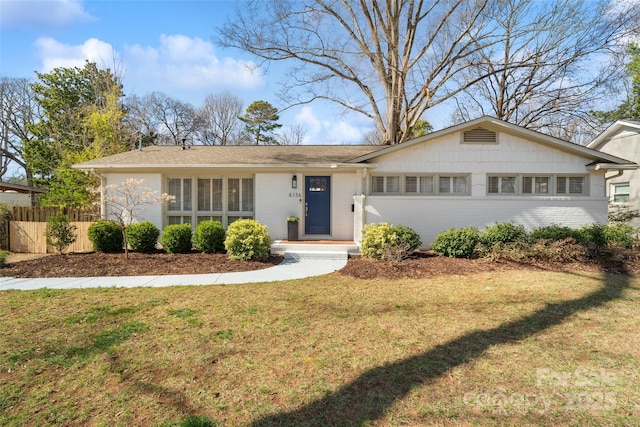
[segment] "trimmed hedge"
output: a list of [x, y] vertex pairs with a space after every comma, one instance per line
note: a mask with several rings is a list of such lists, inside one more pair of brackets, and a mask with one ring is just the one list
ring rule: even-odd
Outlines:
[[115, 221], [109, 220], [100, 220], [91, 224], [88, 229], [88, 238], [92, 243], [93, 251], [109, 253], [122, 251], [124, 238], [120, 226]]
[[438, 255], [456, 258], [469, 258], [473, 255], [477, 244], [480, 240], [480, 233], [476, 227], [467, 227], [465, 228], [451, 228], [438, 234], [431, 247]]
[[152, 223], [148, 221], [142, 221], [144, 222], [134, 223], [128, 226], [126, 230], [127, 242], [131, 249], [138, 252], [149, 253], [156, 251], [156, 246], [160, 232], [158, 228]]
[[220, 221], [203, 221], [198, 224], [193, 239], [194, 246], [200, 251], [206, 253], [222, 252], [224, 249], [224, 245], [226, 230]]
[[369, 259], [399, 261], [408, 257], [422, 244], [419, 235], [411, 228], [403, 225], [393, 226], [385, 222], [374, 224], [366, 224], [362, 231], [363, 235], [361, 246], [361, 254]]
[[162, 235], [161, 242], [164, 250], [169, 253], [187, 253], [191, 251], [192, 247], [192, 228], [190, 224], [176, 224], [165, 227]]
[[267, 227], [252, 219], [241, 219], [230, 224], [227, 230], [227, 236], [225, 240], [225, 247], [230, 258], [241, 260], [262, 260], [269, 257], [272, 240], [267, 230]]

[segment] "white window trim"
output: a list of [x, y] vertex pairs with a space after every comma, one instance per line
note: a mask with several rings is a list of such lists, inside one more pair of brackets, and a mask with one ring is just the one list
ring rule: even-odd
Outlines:
[[[623, 181], [625, 182], [620, 182], [610, 183], [610, 203], [619, 206], [625, 206], [630, 204], [631, 200], [630, 196], [631, 194], [631, 188], [630, 181]], [[616, 194], [614, 189], [618, 186], [623, 186], [625, 185], [629, 187], [629, 192], [627, 193], [620, 193], [622, 194], [626, 194], [629, 200], [625, 202], [616, 202], [615, 199]]]
[[[163, 181], [164, 192], [168, 193], [169, 179], [191, 179], [191, 210], [169, 210], [168, 207], [164, 207], [163, 218], [164, 226], [169, 224], [169, 217], [190, 217], [192, 226], [195, 228], [198, 222], [198, 217], [221, 217], [223, 226], [228, 227], [230, 217], [235, 218], [255, 218], [255, 202], [256, 196], [255, 192], [256, 182], [255, 175], [193, 175], [189, 176], [181, 175], [164, 175]], [[222, 179], [222, 211], [204, 211], [198, 210], [198, 179]], [[253, 210], [249, 211], [230, 211], [228, 208], [228, 179], [240, 179], [240, 191], [242, 191], [242, 179], [252, 179], [253, 203], [254, 203]], [[241, 200], [240, 208], [242, 208], [242, 195]]]
[[[471, 196], [472, 181], [472, 175], [469, 173], [439, 173], [435, 174], [425, 173], [409, 173], [397, 174], [390, 173], [386, 174], [372, 174], [368, 182], [369, 188], [369, 195], [374, 196], [398, 196], [398, 195], [414, 197], [434, 197], [438, 196], [443, 197], [466, 197]], [[415, 177], [419, 179], [422, 177], [433, 177], [433, 193], [411, 192], [406, 192], [406, 177]], [[466, 179], [466, 192], [462, 193], [448, 192], [450, 193], [441, 193], [439, 190], [439, 181], [441, 177], [458, 178], [462, 177]], [[399, 177], [399, 192], [373, 192], [373, 179], [377, 177]], [[386, 178], [383, 185], [386, 191]], [[453, 179], [450, 186], [453, 190]]]
[[[486, 176], [486, 195], [490, 197], [508, 197], [512, 196], [527, 197], [589, 197], [590, 193], [589, 180], [589, 175], [585, 174], [530, 174], [488, 173]], [[513, 193], [502, 193], [500, 187], [498, 193], [489, 193], [489, 181], [491, 177], [516, 177], [516, 191]], [[567, 180], [567, 192], [563, 193], [558, 193], [557, 188], [557, 178], [571, 178], [574, 177], [583, 178], [583, 193], [569, 193], [569, 180]], [[532, 184], [532, 192], [528, 193], [523, 192], [524, 178], [539, 178], [537, 177], [549, 178], [549, 193], [535, 193], [535, 180]]]

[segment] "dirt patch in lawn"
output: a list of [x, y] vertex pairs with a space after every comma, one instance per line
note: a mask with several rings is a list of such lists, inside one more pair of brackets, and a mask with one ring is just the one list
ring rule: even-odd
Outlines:
[[[244, 261], [232, 260], [225, 254], [205, 254], [197, 252], [186, 254], [167, 254], [163, 252], [148, 254], [132, 252], [126, 260], [123, 254], [86, 253], [62, 255], [53, 255], [9, 263], [0, 269], [0, 276], [37, 278], [54, 277], [78, 277], [154, 275], [199, 274], [250, 271], [271, 267], [282, 262], [283, 257], [273, 255], [263, 261]], [[349, 258], [347, 264], [338, 274], [359, 279], [417, 279], [445, 275], [455, 275], [507, 271], [521, 269], [594, 272], [599, 271], [640, 275], [640, 257], [636, 251], [632, 251], [623, 256], [607, 256], [597, 260], [571, 263], [536, 262], [518, 262], [490, 259], [463, 259], [436, 256], [432, 251], [420, 251], [411, 258], [401, 262], [375, 261], [359, 256]]]

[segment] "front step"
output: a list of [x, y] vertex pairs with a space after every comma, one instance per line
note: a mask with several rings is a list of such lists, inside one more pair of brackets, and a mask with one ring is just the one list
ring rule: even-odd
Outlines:
[[326, 243], [314, 242], [303, 242], [293, 243], [285, 241], [277, 241], [272, 244], [271, 251], [272, 254], [281, 254], [291, 259], [317, 259], [342, 260], [348, 258], [349, 255], [353, 256], [360, 255], [359, 247], [354, 243], [342, 243], [330, 242]]

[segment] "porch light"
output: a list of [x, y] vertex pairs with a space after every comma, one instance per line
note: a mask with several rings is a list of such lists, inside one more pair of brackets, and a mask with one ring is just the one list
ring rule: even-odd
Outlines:
[[291, 188], [293, 188], [293, 189], [297, 188], [297, 175], [293, 175], [292, 177], [291, 184]]

